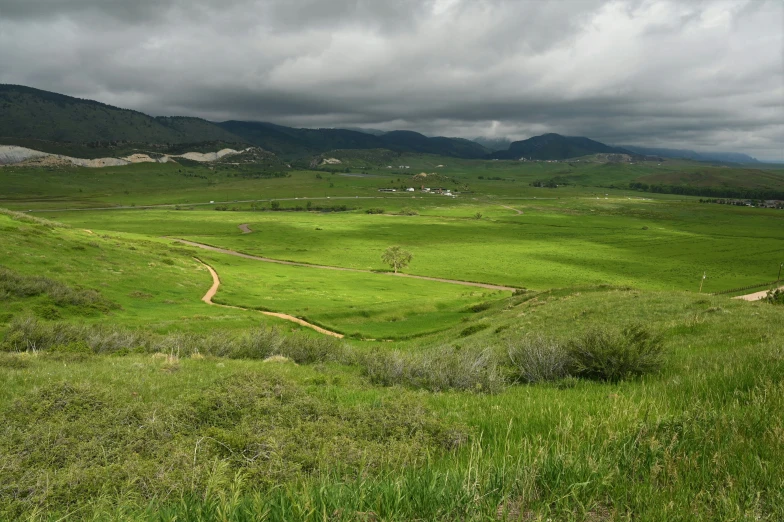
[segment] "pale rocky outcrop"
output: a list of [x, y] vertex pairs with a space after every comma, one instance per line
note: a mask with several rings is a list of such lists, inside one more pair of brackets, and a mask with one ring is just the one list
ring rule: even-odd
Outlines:
[[225, 149], [215, 152], [202, 153], [198, 152], [188, 152], [178, 155], [166, 155], [156, 158], [144, 153], [137, 153], [121, 158], [101, 158], [93, 159], [75, 158], [67, 156], [47, 153], [23, 147], [6, 145], [0, 145], [0, 165], [54, 166], [75, 166], [96, 168], [122, 166], [134, 163], [166, 163], [180, 158], [203, 163], [214, 162], [230, 156], [243, 154], [254, 151], [263, 151], [252, 147], [239, 151], [232, 149]]
[[0, 145], [0, 165], [10, 165], [24, 162], [31, 159], [39, 158], [49, 156], [49, 154], [19, 146], [14, 146]]

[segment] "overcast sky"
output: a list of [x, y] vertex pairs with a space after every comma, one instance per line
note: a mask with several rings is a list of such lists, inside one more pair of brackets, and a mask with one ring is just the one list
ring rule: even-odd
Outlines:
[[778, 0], [226, 0], [0, 0], [0, 83], [17, 83], [162, 115], [193, 115], [215, 120], [261, 120], [296, 126], [355, 127], [417, 130], [429, 135], [506, 137], [521, 139], [546, 132], [586, 136], [610, 143], [743, 152], [762, 159], [784, 161], [784, 2]]

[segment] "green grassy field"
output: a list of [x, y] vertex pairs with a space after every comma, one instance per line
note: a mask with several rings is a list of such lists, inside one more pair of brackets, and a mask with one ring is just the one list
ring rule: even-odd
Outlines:
[[[170, 211], [115, 211], [108, 213], [57, 213], [55, 217], [83, 228], [99, 223], [103, 229], [157, 236], [173, 236], [270, 258], [364, 269], [383, 269], [379, 254], [389, 245], [399, 244], [415, 255], [409, 273], [538, 289], [591, 284], [619, 284], [652, 289], [697, 290], [702, 273], [708, 273], [705, 290], [712, 292], [774, 280], [784, 245], [784, 214], [776, 211], [663, 200], [585, 197], [556, 200], [533, 200], [494, 202], [452, 202], [447, 206], [421, 207], [419, 216], [369, 215], [359, 211], [347, 213]], [[250, 224], [253, 234], [240, 234], [239, 223]], [[520, 216], [500, 203], [524, 212]]]
[[[775, 210], [702, 204], [690, 198], [601, 187], [651, 174], [652, 165], [477, 162], [421, 156], [397, 158], [417, 170], [441, 169], [472, 189], [455, 199], [434, 195], [377, 192], [380, 185], [399, 186], [409, 178], [359, 157], [351, 170], [367, 170], [373, 178], [300, 170], [285, 178], [253, 179], [233, 176], [238, 172], [188, 167], [209, 179], [185, 176], [173, 165], [58, 171], [0, 169], [2, 206], [55, 211], [0, 215], [0, 462], [0, 520], [548, 520], [567, 521], [784, 520], [784, 352], [783, 307], [710, 296], [709, 292], [774, 280], [782, 259], [784, 213]], [[598, 339], [640, 347], [622, 332], [633, 324], [659, 342], [650, 368], [633, 358], [619, 379], [588, 372], [577, 348]], [[528, 288], [514, 293], [385, 275], [380, 252], [396, 243], [415, 255], [405, 273]], [[275, 259], [367, 270], [360, 272], [275, 264], [187, 247], [170, 239], [181, 238]], [[226, 201], [240, 210], [221, 212], [205, 207], [65, 211], [61, 208]], [[347, 204], [346, 212], [254, 211], [240, 200], [280, 198], [282, 207]], [[340, 341], [252, 309], [287, 313], [349, 335]], [[212, 307], [200, 301], [212, 279], [195, 256], [214, 267], [222, 281], [215, 302], [249, 309]], [[530, 187], [529, 182], [568, 175], [577, 184], [554, 189]], [[703, 271], [708, 274], [703, 295], [697, 293]], [[530, 378], [532, 365], [550, 377]], [[254, 232], [242, 235], [237, 225], [248, 224]], [[384, 208], [385, 214], [365, 214], [367, 208]]]

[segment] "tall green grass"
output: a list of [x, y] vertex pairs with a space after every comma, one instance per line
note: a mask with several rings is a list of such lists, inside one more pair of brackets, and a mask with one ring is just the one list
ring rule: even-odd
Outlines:
[[[401, 390], [377, 391], [324, 384], [301, 388], [258, 369], [217, 382], [188, 385], [178, 400], [154, 404], [121, 398], [130, 388], [122, 385], [110, 394], [93, 385], [49, 385], [21, 394], [11, 410], [4, 410], [2, 449], [4, 459], [3, 516], [54, 520], [70, 512], [71, 519], [162, 520], [600, 520], [688, 521], [695, 520], [780, 520], [784, 515], [784, 450], [780, 440], [784, 429], [784, 355], [779, 344], [758, 344], [752, 352], [737, 348], [718, 357], [696, 358], [694, 367], [670, 372], [667, 376], [615, 386], [584, 381], [571, 387], [517, 387], [498, 395], [446, 394], [413, 395]], [[150, 383], [167, 379], [192, 380], [202, 362], [194, 360], [173, 375], [142, 359], [130, 359]], [[31, 364], [51, 374], [51, 363], [38, 359]], [[454, 419], [459, 425], [433, 423], [433, 411], [442, 419]], [[289, 374], [287, 378], [307, 382], [313, 374]], [[460, 419], [471, 418], [472, 430], [459, 429]], [[113, 360], [95, 360], [97, 370]]]

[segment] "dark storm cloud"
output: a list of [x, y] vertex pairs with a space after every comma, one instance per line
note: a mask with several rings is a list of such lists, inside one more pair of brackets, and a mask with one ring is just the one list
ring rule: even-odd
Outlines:
[[235, 0], [0, 0], [0, 82], [25, 84], [153, 113], [196, 115], [212, 119], [266, 120], [299, 126], [365, 126], [384, 129], [409, 128], [432, 134], [523, 138], [549, 131], [618, 143], [702, 149], [731, 149], [769, 159], [784, 159], [784, 6], [776, 0], [564, 0], [556, 2], [501, 0]]

